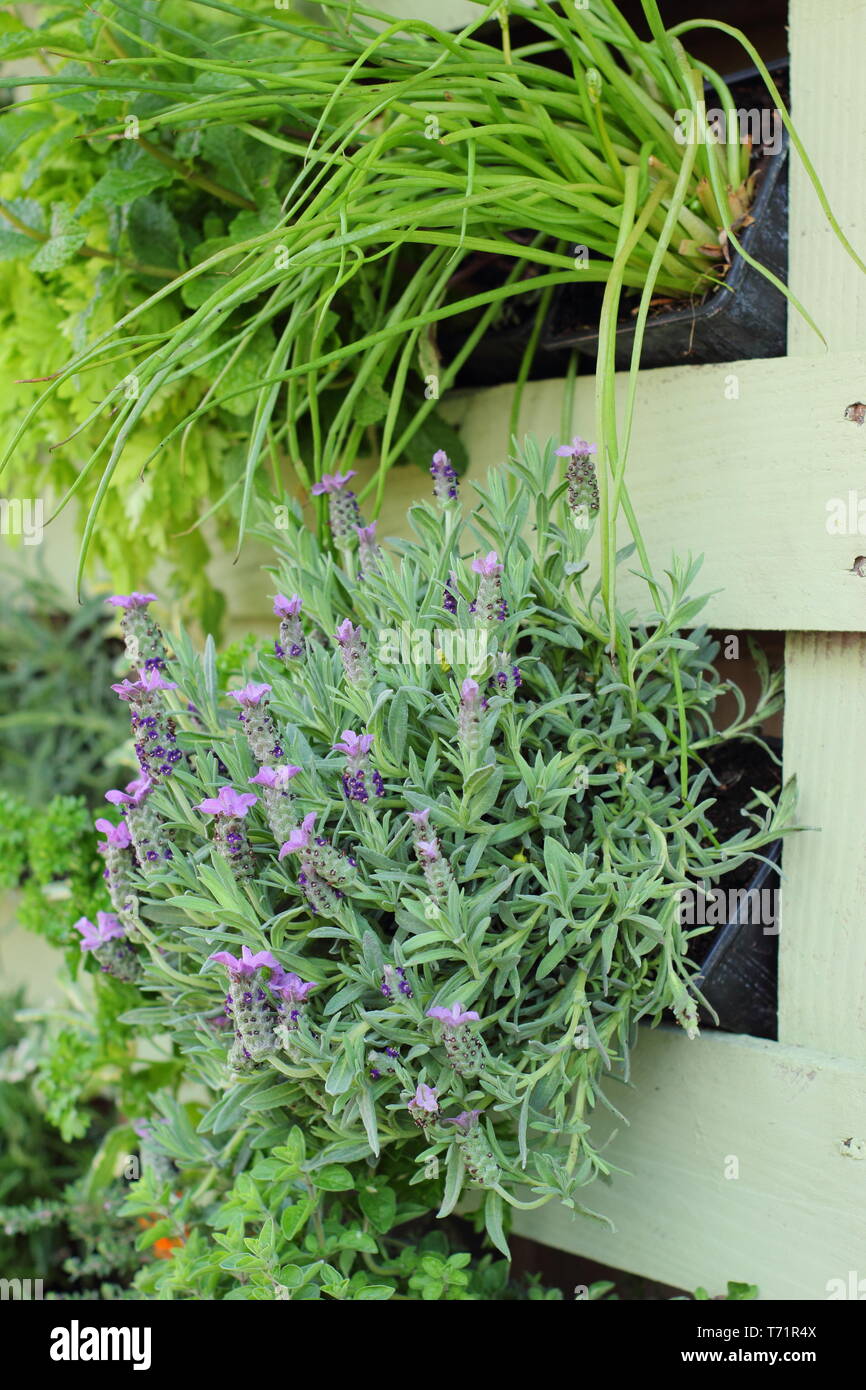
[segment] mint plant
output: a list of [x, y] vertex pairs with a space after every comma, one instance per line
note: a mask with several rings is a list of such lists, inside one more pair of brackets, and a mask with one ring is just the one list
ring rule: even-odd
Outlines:
[[[118, 690], [134, 711], [145, 696], [153, 723], [138, 743], [142, 777], [108, 796], [131, 831], [102, 841], [115, 860], [112, 945], [125, 938], [138, 962], [135, 983], [110, 982], [141, 999], [119, 1018], [138, 1037], [170, 1038], [172, 1058], [207, 1096], [183, 1143], [206, 1145], [216, 1174], [269, 1160], [294, 1124], [308, 1137], [307, 1178], [335, 1166], [393, 1164], [435, 1195], [440, 1218], [476, 1193], [491, 1242], [506, 1253], [506, 1213], [556, 1200], [585, 1213], [584, 1189], [612, 1166], [592, 1139], [591, 1112], [626, 1081], [639, 1025], [673, 1017], [694, 1037], [700, 996], [688, 947], [699, 929], [680, 924], [678, 895], [699, 880], [716, 882], [776, 839], [790, 821], [793, 787], [774, 798], [756, 791], [737, 834], [722, 839], [714, 826], [709, 751], [729, 738], [754, 738], [779, 703], [779, 678], [767, 671], [758, 705], [721, 730], [712, 726], [716, 702], [730, 687], [712, 666], [717, 647], [696, 622], [703, 600], [690, 596], [698, 565], [674, 561], [658, 609], [645, 619], [617, 610], [614, 644], [607, 637], [607, 608], [586, 556], [593, 525], [590, 445], [528, 442], [491, 475], [467, 509], [450, 486], [408, 513], [415, 539], [377, 545], [374, 566], [342, 535], [338, 562], [288, 505], [283, 529], [269, 531], [276, 548], [274, 643], [219, 678], [213, 642], [199, 654], [183, 630]], [[160, 762], [166, 727], [181, 757]], [[145, 853], [133, 822], [148, 817]], [[297, 625], [287, 646], [286, 615]]]

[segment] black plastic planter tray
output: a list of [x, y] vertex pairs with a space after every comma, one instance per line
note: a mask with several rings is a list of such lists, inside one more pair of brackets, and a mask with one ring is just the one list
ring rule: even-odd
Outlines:
[[[642, 347], [641, 366], [648, 367], [782, 356], [786, 350], [787, 302], [784, 295], [736, 253], [723, 285], [698, 302], [648, 316]], [[785, 282], [787, 277], [788, 215], [788, 140], [786, 132], [779, 152], [755, 161], [761, 175], [751, 213], [753, 220], [738, 237], [745, 251]], [[541, 345], [544, 350], [560, 357], [564, 349], [574, 349], [593, 358], [598, 352], [597, 320], [602, 296], [597, 286], [563, 286], [557, 293]], [[759, 74], [753, 70], [727, 78], [737, 108], [765, 107], [770, 99]], [[616, 329], [616, 366], [622, 368], [629, 366], [634, 339], [632, 315]], [[785, 94], [788, 64], [787, 59], [769, 66], [775, 81]]]
[[741, 905], [727, 924], [717, 929], [695, 982], [718, 1017], [718, 1023], [707, 1010], [701, 1009], [701, 1025], [764, 1038], [775, 1038], [777, 1034], [777, 1009], [778, 943], [775, 915], [769, 919], [750, 907], [750, 903], [760, 903], [763, 899], [748, 899], [744, 894], [754, 892], [767, 894], [778, 887], [782, 841], [777, 841], [766, 850], [769, 863], [762, 863], [740, 898]]

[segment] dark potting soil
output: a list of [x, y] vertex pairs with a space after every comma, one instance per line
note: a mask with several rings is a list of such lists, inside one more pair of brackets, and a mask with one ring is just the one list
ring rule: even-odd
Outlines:
[[[711, 796], [716, 800], [708, 814], [720, 841], [727, 840], [750, 824], [743, 814], [745, 808], [754, 798], [755, 790], [771, 794], [778, 789], [781, 779], [781, 768], [764, 746], [747, 739], [738, 739], [709, 750], [705, 760], [713, 777], [703, 788], [701, 800]], [[749, 888], [762, 866], [762, 860], [750, 858], [715, 882], [714, 886], [726, 891]], [[722, 924], [691, 939], [689, 957], [702, 964], [724, 928]], [[782, 745], [779, 740], [767, 739], [769, 745], [779, 757]]]
[[[743, 816], [743, 809], [754, 797], [755, 790], [770, 793], [780, 785], [781, 767], [761, 745], [744, 738], [723, 744], [709, 751], [705, 760], [717, 785], [710, 781], [703, 788], [703, 796], [713, 796], [716, 802], [708, 813], [719, 839], [726, 840], [750, 824]], [[745, 886], [753, 877], [758, 863], [748, 862], [724, 876], [724, 886], [729, 887]]]

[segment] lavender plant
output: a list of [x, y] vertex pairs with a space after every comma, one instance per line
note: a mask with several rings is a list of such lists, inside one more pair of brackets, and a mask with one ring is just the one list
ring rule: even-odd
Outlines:
[[[715, 644], [696, 623], [703, 600], [690, 596], [698, 564], [674, 561], [657, 610], [642, 622], [618, 610], [615, 645], [608, 639], [607, 610], [587, 557], [596, 508], [590, 447], [528, 441], [465, 508], [440, 458], [433, 463], [436, 501], [409, 510], [414, 539], [383, 544], [358, 578], [356, 551], [342, 546], [340, 565], [289, 505], [284, 529], [269, 532], [277, 552], [274, 645], [219, 683], [213, 642], [199, 655], [183, 630], [168, 645], [164, 676], [148, 690], [183, 754], [159, 780], [134, 783], [133, 802], [111, 793], [132, 833], [106, 836], [114, 858], [126, 855], [104, 968], [128, 941], [142, 1003], [121, 1017], [141, 1035], [171, 1035], [173, 1054], [209, 1097], [197, 1130], [215, 1153], [231, 1131], [231, 1154], [269, 1153], [298, 1124], [313, 1147], [308, 1172], [330, 1165], [394, 1163], [436, 1189], [440, 1217], [480, 1188], [487, 1233], [506, 1252], [505, 1211], [558, 1200], [583, 1213], [585, 1187], [612, 1167], [593, 1141], [591, 1115], [628, 1077], [638, 1025], [674, 1018], [694, 1037], [700, 996], [688, 947], [697, 930], [679, 922], [679, 893], [699, 880], [715, 882], [776, 840], [790, 819], [793, 788], [753, 795], [738, 833], [723, 840], [714, 825], [709, 751], [729, 738], [754, 738], [780, 701], [778, 678], [767, 671], [758, 705], [719, 730], [712, 724], [717, 701], [731, 687], [714, 669]], [[130, 818], [145, 810], [155, 858], [141, 857]], [[280, 620], [296, 623], [290, 657]]]

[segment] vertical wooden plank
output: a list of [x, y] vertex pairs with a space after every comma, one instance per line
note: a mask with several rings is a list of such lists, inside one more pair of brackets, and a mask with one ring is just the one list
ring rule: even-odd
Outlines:
[[811, 828], [789, 840], [785, 848], [780, 939], [780, 997], [779, 1028], [781, 1040], [856, 1059], [866, 1059], [866, 838], [863, 813], [864, 763], [856, 749], [866, 723], [866, 641], [858, 634], [801, 633], [788, 637], [786, 660], [787, 689], [784, 728], [785, 772], [797, 774], [799, 788], [798, 821]]
[[[800, 781], [800, 822], [821, 828], [792, 839], [785, 850], [780, 945], [779, 1039], [856, 1058], [866, 1057], [866, 898], [866, 837], [862, 810], [863, 762], [856, 749], [866, 718], [866, 638], [858, 635], [791, 633], [786, 646], [785, 767]], [[792, 105], [799, 130], [840, 224], [862, 255], [866, 244], [862, 177], [858, 172], [866, 129], [862, 63], [866, 34], [866, 9], [843, 0], [791, 0]], [[798, 161], [791, 162], [790, 284], [819, 322], [832, 353], [861, 345], [866, 337], [866, 278], [839, 246]], [[800, 355], [814, 351], [815, 336], [796, 313], [789, 313], [789, 354]], [[863, 467], [853, 469], [849, 486], [866, 496], [866, 458]], [[852, 554], [866, 550], [864, 538], [852, 537]], [[866, 629], [866, 583], [863, 579], [863, 625]], [[849, 401], [839, 396], [839, 420]]]

